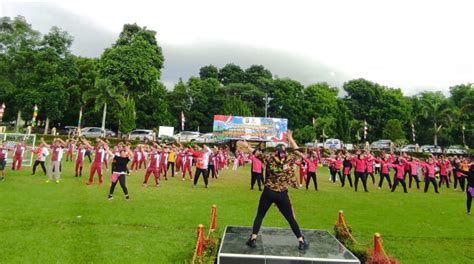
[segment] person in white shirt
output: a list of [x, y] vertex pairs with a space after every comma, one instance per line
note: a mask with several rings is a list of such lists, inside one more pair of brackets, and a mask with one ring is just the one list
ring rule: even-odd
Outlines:
[[201, 151], [194, 151], [190, 150], [189, 152], [193, 155], [194, 158], [196, 158], [196, 170], [194, 178], [194, 183], [193, 187], [196, 187], [200, 174], [204, 175], [203, 176], [204, 181], [205, 185], [205, 188], [208, 188], [208, 175], [209, 171], [208, 170], [209, 158], [212, 152], [210, 148], [205, 145], [203, 145], [203, 147], [199, 150]]
[[66, 144], [64, 141], [59, 138], [55, 138], [53, 141], [53, 145], [49, 146], [43, 141], [41, 142], [46, 146], [48, 146], [51, 150], [51, 161], [49, 165], [48, 174], [48, 180], [45, 182], [49, 183], [50, 181], [54, 181], [59, 184], [60, 174], [61, 173], [60, 164], [63, 152], [63, 148], [65, 148]]
[[0, 140], [0, 172], [1, 178], [0, 176], [0, 181], [4, 181], [5, 179], [5, 173], [4, 171], [5, 169], [8, 156], [8, 151], [13, 149], [8, 148], [5, 142], [2, 143]]
[[47, 174], [47, 171], [45, 166], [45, 162], [46, 158], [49, 154], [48, 148], [42, 143], [41, 143], [38, 148], [37, 148], [32, 152], [37, 155], [37, 157], [33, 166], [32, 176], [33, 175], [35, 175], [36, 171], [38, 165], [41, 165], [41, 167], [45, 175]]

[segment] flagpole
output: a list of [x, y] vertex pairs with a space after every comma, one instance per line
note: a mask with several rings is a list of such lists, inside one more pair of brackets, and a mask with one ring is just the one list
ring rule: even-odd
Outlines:
[[83, 109], [81, 105], [78, 121], [77, 130], [77, 136], [81, 136], [81, 125], [82, 119]]

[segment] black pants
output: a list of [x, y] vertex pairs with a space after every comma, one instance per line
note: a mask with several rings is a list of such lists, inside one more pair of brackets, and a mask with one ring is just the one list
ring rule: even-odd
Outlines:
[[363, 187], [364, 187], [364, 191], [368, 192], [367, 187], [367, 180], [366, 176], [364, 172], [355, 172], [355, 191], [357, 191], [359, 179], [363, 180], [362, 181]]
[[375, 173], [376, 174], [380, 174], [380, 167], [375, 167], [375, 171], [374, 169]]
[[343, 174], [341, 180], [341, 187], [344, 187], [345, 185], [345, 180], [346, 176], [349, 182], [350, 187], [352, 188], [353, 186], [352, 182], [352, 178], [350, 174], [350, 173], [346, 174]]
[[299, 226], [294, 217], [292, 208], [287, 191], [280, 192], [276, 192], [271, 190], [265, 187], [259, 202], [257, 214], [253, 226], [253, 234], [258, 234], [261, 226], [262, 221], [271, 205], [275, 203], [282, 214], [289, 223], [295, 236], [299, 239], [302, 235]]
[[109, 194], [112, 195], [114, 191], [115, 187], [117, 184], [117, 182], [119, 182], [122, 189], [125, 195], [128, 196], [128, 191], [126, 185], [126, 176], [125, 174], [121, 174], [118, 179], [118, 180], [114, 182], [113, 181], [111, 185]]
[[336, 181], [336, 169], [332, 168], [330, 168], [330, 172], [331, 182], [335, 183]]
[[375, 178], [373, 172], [368, 173], [368, 171], [366, 174], [368, 179], [368, 176], [372, 176], [371, 177], [374, 185], [375, 183]]
[[194, 185], [196, 185], [201, 174], [203, 175], [205, 186], [208, 186], [208, 171], [209, 170], [205, 169], [196, 168], [194, 179]]
[[381, 188], [383, 183], [384, 178], [387, 179], [388, 184], [390, 189], [392, 188], [392, 185], [391, 180], [389, 174], [385, 173], [381, 173], [380, 175], [379, 188]]
[[87, 157], [87, 159], [88, 157], [90, 164], [92, 160], [91, 156], [91, 152], [90, 151], [86, 151], [85, 153], [85, 157]]
[[398, 179], [396, 176], [394, 179], [394, 183], [391, 189], [391, 192], [394, 192], [395, 191], [397, 186], [398, 186], [398, 183], [401, 183], [403, 187], [405, 193], [407, 193], [407, 188], [406, 184], [405, 179]]
[[33, 175], [35, 175], [36, 171], [38, 165], [41, 165], [41, 167], [45, 175], [47, 174], [46, 170], [45, 163], [44, 161], [40, 161], [36, 160], [33, 166]]
[[174, 177], [175, 173], [174, 170], [175, 172], [175, 163], [173, 162], [168, 162], [167, 165], [167, 172], [169, 171], [170, 165], [171, 167], [171, 171], [172, 175], [170, 176]]
[[470, 212], [471, 211], [472, 199], [473, 198], [471, 194], [466, 190], [467, 199], [466, 202], [467, 212]]
[[263, 174], [261, 171], [260, 173], [254, 172], [252, 170], [251, 175], [251, 187], [252, 191], [254, 188], [255, 182], [257, 182], [259, 190], [261, 190], [261, 187], [263, 183]]
[[411, 175], [410, 173], [409, 180], [409, 188], [411, 188], [413, 179], [415, 180], [417, 187], [417, 189], [419, 189], [419, 185], [420, 179], [419, 181], [418, 175]]
[[458, 177], [454, 176], [454, 186], [455, 190], [457, 187], [458, 181], [460, 186], [460, 187], [463, 192], [465, 188], [465, 177], [461, 176], [463, 177]]
[[435, 178], [425, 177], [425, 179], [424, 192], [426, 193], [428, 189], [430, 183], [432, 183], [434, 187], [436, 193], [438, 193], [438, 186], [437, 186]]
[[318, 190], [317, 178], [316, 177], [316, 172], [308, 172], [307, 175], [306, 185], [306, 189], [310, 188], [309, 187], [309, 185], [312, 178], [314, 184], [315, 190]]
[[449, 188], [449, 179], [447, 175], [443, 176], [440, 176], [440, 180], [438, 185], [439, 189], [444, 181], [445, 183], [447, 188]]

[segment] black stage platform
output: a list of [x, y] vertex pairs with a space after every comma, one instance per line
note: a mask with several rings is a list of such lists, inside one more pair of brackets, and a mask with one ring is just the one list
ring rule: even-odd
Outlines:
[[251, 233], [251, 227], [243, 227], [227, 226], [222, 239], [218, 254], [218, 264], [286, 264], [333, 263], [361, 263], [358, 259], [339, 242], [336, 238], [326, 231], [322, 230], [302, 230], [303, 235], [310, 244], [309, 248], [304, 251], [298, 250], [298, 243], [291, 229], [273, 228], [262, 228], [257, 239], [257, 248], [249, 248], [245, 243], [248, 239]]

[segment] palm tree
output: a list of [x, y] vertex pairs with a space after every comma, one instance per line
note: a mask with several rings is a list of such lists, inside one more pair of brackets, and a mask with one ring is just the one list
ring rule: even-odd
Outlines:
[[432, 98], [423, 98], [421, 101], [421, 114], [424, 118], [433, 123], [433, 127], [434, 145], [437, 145], [438, 141], [438, 134], [441, 129], [444, 125], [451, 125], [451, 117], [453, 113], [452, 109], [448, 105], [446, 100], [444, 100], [440, 97], [434, 97]]
[[105, 123], [106, 119], [107, 105], [118, 104], [121, 108], [125, 103], [125, 101], [122, 87], [115, 87], [109, 79], [97, 79], [95, 83], [94, 89], [89, 90], [84, 93], [82, 98], [84, 103], [89, 101], [93, 101], [95, 105], [95, 109], [98, 110], [103, 107], [103, 113], [101, 129], [103, 134], [102, 136], [105, 136]]

